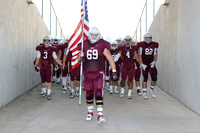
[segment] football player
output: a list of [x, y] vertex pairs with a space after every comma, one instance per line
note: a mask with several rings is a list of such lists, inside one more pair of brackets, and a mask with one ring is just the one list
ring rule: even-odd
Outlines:
[[[120, 76], [121, 62], [121, 58], [116, 62], [115, 62], [117, 74], [117, 78], [116, 81], [112, 81], [114, 80], [111, 78], [110, 79], [110, 85], [109, 83], [110, 87], [109, 90], [111, 95], [113, 92], [113, 87], [114, 89], [114, 93], [118, 94], [119, 93], [118, 90], [118, 81]], [[111, 47], [110, 52], [114, 60], [116, 54], [118, 54], [119, 50], [118, 49], [118, 45], [117, 41], [113, 41], [111, 44]], [[112, 75], [112, 71], [110, 69], [110, 75]]]
[[[62, 65], [60, 61], [57, 57], [56, 52], [57, 52], [57, 48], [52, 46], [50, 46], [51, 42], [51, 37], [47, 35], [43, 39], [43, 45], [40, 45], [36, 47], [37, 53], [37, 58], [35, 64], [35, 70], [38, 71], [39, 71], [39, 62], [41, 59], [40, 68], [40, 73], [42, 85], [42, 95], [44, 98], [47, 94], [47, 99], [50, 100], [51, 100], [51, 95], [50, 97], [51, 91], [51, 83], [52, 75], [53, 63], [53, 59], [60, 65]], [[46, 88], [46, 81], [47, 83], [47, 91]]]
[[[117, 77], [115, 63], [109, 50], [110, 48], [110, 43], [100, 38], [100, 32], [98, 28], [96, 27], [91, 27], [89, 31], [89, 38], [83, 41], [84, 45], [83, 50], [82, 48], [83, 53], [80, 54], [82, 58], [80, 58], [83, 62], [83, 84], [85, 92], [86, 100], [87, 104], [88, 112], [86, 119], [87, 120], [92, 120], [94, 107], [93, 106], [94, 96], [96, 101], [97, 115], [97, 119], [100, 124], [104, 122], [105, 122], [105, 118], [103, 116], [103, 91], [105, 76], [105, 56], [108, 61], [111, 67], [112, 71], [112, 77], [114, 81], [115, 81]], [[81, 50], [81, 44], [78, 44], [78, 50]]]
[[[142, 94], [140, 88], [140, 83], [141, 69], [139, 62], [137, 61], [135, 57], [134, 56], [135, 66], [135, 76], [134, 74], [136, 88], [137, 90], [137, 94], [140, 95]], [[131, 45], [136, 46], [137, 44], [137, 42], [135, 38], [132, 38], [132, 40]]]
[[128, 99], [132, 99], [132, 95], [133, 81], [134, 74], [135, 70], [135, 66], [134, 57], [134, 55], [136, 59], [138, 58], [137, 55], [137, 46], [135, 46], [131, 45], [132, 38], [130, 37], [132, 36], [127, 35], [124, 39], [124, 45], [123, 45], [119, 47], [119, 52], [114, 58], [115, 63], [121, 56], [122, 60], [121, 77], [121, 88], [120, 97], [123, 98], [125, 90], [124, 91], [125, 85], [125, 83], [128, 76]]
[[144, 34], [144, 41], [140, 42], [138, 42], [138, 46], [139, 60], [141, 64], [143, 76], [144, 80], [143, 78], [142, 88], [143, 86], [143, 97], [144, 99], [148, 99], [147, 92], [147, 86], [148, 74], [149, 72], [152, 80], [151, 81], [150, 91], [149, 89], [149, 91], [153, 98], [155, 98], [156, 97], [154, 93], [154, 86], [156, 85], [157, 77], [157, 72], [156, 63], [158, 56], [158, 50], [159, 44], [156, 42], [152, 41], [152, 36], [150, 32], [148, 32]]

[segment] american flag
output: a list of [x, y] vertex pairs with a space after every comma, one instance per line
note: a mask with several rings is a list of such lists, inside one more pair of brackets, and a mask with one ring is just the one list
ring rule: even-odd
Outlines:
[[87, 0], [82, 0], [81, 5], [81, 18], [76, 29], [75, 30], [73, 34], [70, 38], [69, 44], [68, 47], [69, 50], [72, 51], [72, 56], [71, 63], [72, 69], [69, 71], [73, 71], [76, 67], [80, 66], [79, 65], [78, 61], [79, 55], [80, 52], [77, 50], [77, 46], [80, 41], [81, 41], [82, 37], [82, 33], [83, 31], [84, 35], [83, 39], [87, 39], [88, 38], [89, 26], [88, 12], [87, 7]]

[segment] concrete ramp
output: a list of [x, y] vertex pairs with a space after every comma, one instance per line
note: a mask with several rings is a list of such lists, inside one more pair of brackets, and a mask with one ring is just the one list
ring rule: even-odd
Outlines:
[[137, 96], [134, 89], [134, 96], [132, 100], [127, 99], [126, 95], [122, 100], [117, 94], [110, 95], [105, 89], [104, 103], [105, 101], [104, 110], [104, 114], [106, 121], [103, 126], [98, 124], [96, 118], [96, 110], [94, 110], [94, 119], [91, 121], [86, 121], [85, 118], [87, 112], [85, 100], [84, 96], [83, 96], [81, 105], [78, 105], [78, 96], [73, 99], [69, 99], [69, 92], [67, 95], [63, 94], [61, 88], [53, 86], [53, 90], [52, 99], [53, 100], [49, 101], [45, 98], [41, 98], [40, 93], [40, 85], [29, 91], [12, 102], [4, 107], [0, 109], [0, 132], [3, 133], [125, 133], [123, 132], [130, 133], [200, 133], [200, 116], [195, 113], [157, 87], [155, 89], [155, 92], [158, 98], [154, 99], [149, 95], [149, 100], [144, 100], [141, 96]]

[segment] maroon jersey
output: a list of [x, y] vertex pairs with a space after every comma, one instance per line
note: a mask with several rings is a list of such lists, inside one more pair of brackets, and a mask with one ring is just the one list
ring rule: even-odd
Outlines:
[[[114, 58], [114, 57], [117, 53], [118, 55], [119, 49], [114, 50], [110, 49], [110, 52], [113, 58]], [[121, 65], [122, 61], [120, 57], [119, 60], [116, 62], [115, 63], [116, 66]]]
[[125, 66], [127, 68], [131, 68], [135, 66], [134, 61], [134, 52], [137, 51], [137, 46], [132, 46], [128, 47], [124, 46], [120, 46], [122, 47], [119, 47], [119, 49], [121, 52], [122, 62], [124, 67]]
[[52, 46], [49, 46], [47, 49], [44, 45], [40, 45], [36, 47], [36, 50], [40, 51], [41, 55], [40, 60], [41, 58], [41, 67], [44, 66], [51, 66], [49, 65], [53, 64], [53, 58], [52, 54], [53, 52], [57, 52], [57, 48]]
[[57, 47], [59, 52], [60, 49], [61, 51], [61, 56], [60, 60], [63, 60], [64, 53], [66, 48], [68, 47], [68, 43], [67, 42], [63, 44], [59, 44]]
[[160, 45], [156, 42], [152, 42], [149, 44], [143, 41], [142, 42], [138, 42], [137, 44], [138, 48], [138, 52], [141, 56], [142, 54], [142, 60], [144, 64], [148, 65], [152, 62], [154, 61], [154, 55], [157, 54], [157, 49], [159, 46]]
[[[84, 39], [83, 45], [83, 49], [85, 60], [85, 62], [83, 64], [83, 70], [85, 70], [89, 72], [95, 72], [105, 70], [105, 57], [103, 53], [105, 48], [110, 49], [110, 43], [102, 39], [101, 39], [97, 42], [95, 44], [91, 44], [89, 40], [87, 38], [85, 41]], [[82, 43], [78, 44], [78, 50], [81, 50], [81, 44]]]

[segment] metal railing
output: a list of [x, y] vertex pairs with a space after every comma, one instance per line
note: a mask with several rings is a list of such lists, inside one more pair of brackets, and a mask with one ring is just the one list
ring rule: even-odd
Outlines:
[[54, 8], [52, 3], [51, 0], [34, 0], [34, 2], [38, 9], [47, 27], [49, 31], [52, 36], [64, 37], [64, 35], [59, 21]]
[[143, 37], [143, 35], [147, 32], [150, 27], [157, 12], [162, 2], [162, 0], [146, 0], [146, 3], [145, 1], [144, 7], [141, 14], [139, 21], [137, 26], [133, 37], [138, 41], [142, 41]]

